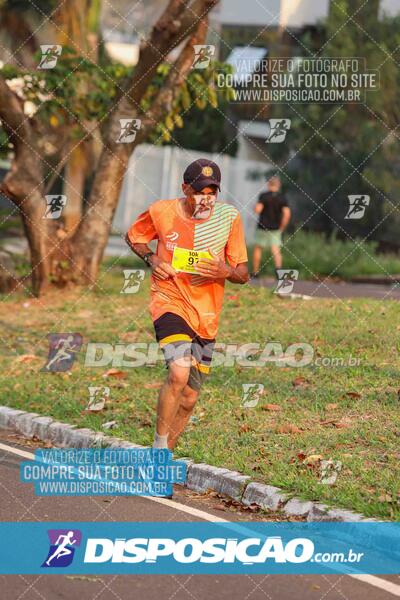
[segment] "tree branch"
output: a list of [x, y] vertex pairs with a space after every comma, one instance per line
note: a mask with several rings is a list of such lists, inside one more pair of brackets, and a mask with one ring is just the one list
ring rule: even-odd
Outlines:
[[[159, 65], [163, 62], [172, 50], [178, 46], [197, 29], [200, 23], [206, 19], [208, 13], [220, 0], [170, 0], [166, 9], [153, 28], [149, 38], [141, 49], [138, 63], [132, 76], [125, 86], [124, 92], [117, 101], [111, 116], [104, 138], [107, 145], [112, 149], [118, 136], [119, 128], [119, 118], [128, 116], [132, 118], [138, 115], [140, 102], [142, 97], [155, 76]], [[125, 144], [125, 149], [129, 155], [132, 150], [129, 144]]]
[[164, 83], [158, 95], [142, 122], [141, 128], [138, 136], [139, 140], [135, 140], [136, 145], [148, 137], [149, 134], [163, 117], [171, 111], [173, 102], [179, 93], [182, 85], [193, 65], [194, 53], [194, 45], [203, 44], [206, 38], [208, 22], [206, 17], [199, 22], [195, 31], [186, 43], [184, 48], [175, 62], [172, 66]]

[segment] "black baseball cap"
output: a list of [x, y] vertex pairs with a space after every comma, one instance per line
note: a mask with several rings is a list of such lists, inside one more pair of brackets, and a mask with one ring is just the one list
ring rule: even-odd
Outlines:
[[215, 185], [220, 191], [221, 173], [217, 164], [210, 160], [201, 158], [196, 160], [190, 164], [189, 164], [184, 173], [183, 177], [184, 183], [189, 184], [195, 191], [199, 192], [204, 188], [208, 186]]

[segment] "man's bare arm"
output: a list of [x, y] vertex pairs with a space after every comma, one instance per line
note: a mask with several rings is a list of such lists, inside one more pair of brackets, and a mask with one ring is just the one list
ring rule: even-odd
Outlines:
[[226, 279], [232, 283], [243, 284], [249, 282], [249, 275], [248, 270], [247, 263], [240, 263], [234, 268], [231, 267], [233, 273]]
[[260, 214], [262, 211], [264, 206], [263, 203], [258, 202], [256, 205], [254, 210], [256, 214]]
[[176, 276], [176, 272], [170, 264], [162, 259], [152, 252], [151, 248], [147, 244], [143, 243], [133, 243], [127, 234], [125, 239], [128, 245], [136, 255], [143, 259], [144, 256], [149, 253], [153, 253], [149, 258], [149, 263], [153, 273], [156, 278], [165, 280], [166, 279], [173, 278]]

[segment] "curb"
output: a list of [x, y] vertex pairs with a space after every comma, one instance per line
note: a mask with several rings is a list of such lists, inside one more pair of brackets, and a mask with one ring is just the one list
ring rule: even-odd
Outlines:
[[[197, 492], [205, 492], [210, 489], [216, 492], [227, 496], [248, 506], [254, 504], [265, 510], [280, 511], [287, 516], [306, 518], [307, 522], [335, 521], [340, 522], [377, 522], [377, 519], [367, 518], [361, 514], [345, 509], [330, 508], [320, 502], [306, 501], [293, 497], [277, 487], [252, 481], [250, 477], [234, 471], [201, 463], [195, 463], [189, 458], [178, 458], [187, 465], [187, 477], [185, 485], [188, 489]], [[51, 443], [57, 446], [79, 448], [102, 447], [145, 448], [143, 446], [85, 428], [75, 428], [75, 426], [53, 420], [52, 418], [0, 405], [0, 429], [8, 429], [21, 434], [28, 438], [35, 436], [42, 441]]]

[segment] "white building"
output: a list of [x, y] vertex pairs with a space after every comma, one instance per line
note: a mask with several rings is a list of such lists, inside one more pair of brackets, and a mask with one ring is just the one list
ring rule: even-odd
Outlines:
[[[327, 16], [329, 11], [330, 0], [222, 0], [213, 11], [212, 18], [217, 25], [234, 25], [274, 27], [294, 29], [309, 25], [313, 25]], [[393, 15], [400, 14], [400, 0], [381, 0], [381, 14]]]

